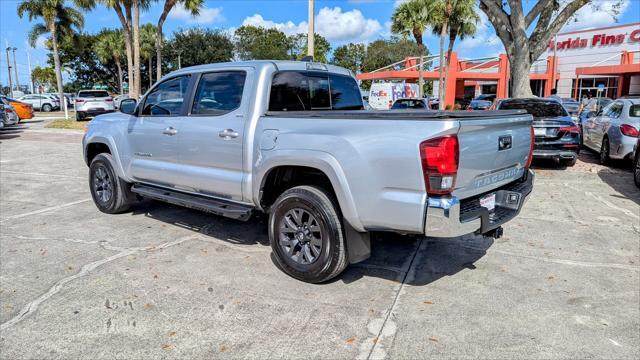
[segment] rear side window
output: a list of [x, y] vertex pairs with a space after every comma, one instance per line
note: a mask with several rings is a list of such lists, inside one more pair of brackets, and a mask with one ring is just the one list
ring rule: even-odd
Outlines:
[[362, 99], [360, 90], [355, 80], [348, 76], [344, 76], [333, 74], [329, 75], [330, 82], [332, 109], [335, 110], [359, 110], [363, 109]]
[[543, 117], [555, 117], [568, 116], [567, 112], [561, 104], [555, 101], [538, 101], [516, 100], [505, 100], [500, 103], [499, 110], [516, 110], [521, 109], [525, 110], [534, 117], [538, 118]]
[[167, 80], [156, 87], [146, 96], [145, 102], [141, 114], [151, 116], [176, 116], [180, 114], [188, 87], [190, 75], [186, 75]]
[[640, 104], [634, 104], [630, 106], [629, 112], [629, 116], [632, 117], [640, 117]]
[[320, 110], [341, 110], [362, 109], [363, 107], [359, 89], [355, 81], [349, 77], [317, 72], [282, 71], [276, 74], [273, 79], [272, 83], [269, 106], [269, 111], [297, 111]]
[[100, 98], [109, 97], [109, 94], [105, 91], [80, 91], [78, 95], [78, 97], [89, 98]]
[[241, 102], [246, 75], [245, 71], [230, 71], [228, 72], [219, 72], [203, 74], [200, 79], [197, 89], [192, 110], [192, 114], [210, 115], [221, 115], [239, 108]]
[[613, 118], [618, 118], [622, 112], [623, 104], [617, 102], [610, 106], [609, 111], [605, 112], [605, 115]]

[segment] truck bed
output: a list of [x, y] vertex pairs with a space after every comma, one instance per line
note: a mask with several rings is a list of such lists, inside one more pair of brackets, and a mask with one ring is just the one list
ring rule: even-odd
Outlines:
[[310, 111], [270, 111], [265, 114], [269, 117], [300, 118], [325, 118], [329, 119], [342, 118], [368, 120], [414, 120], [418, 121], [427, 120], [441, 120], [445, 119], [468, 120], [482, 120], [500, 118], [504, 118], [528, 114], [525, 110], [462, 111], [415, 110], [359, 110], [337, 111], [314, 110]]

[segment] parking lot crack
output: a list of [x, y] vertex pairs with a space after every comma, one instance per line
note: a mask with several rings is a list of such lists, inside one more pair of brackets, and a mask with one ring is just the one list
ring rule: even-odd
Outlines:
[[0, 331], [3, 331], [20, 322], [36, 312], [40, 305], [62, 290], [64, 286], [72, 281], [87, 275], [97, 268], [121, 258], [140, 252], [153, 251], [164, 249], [180, 244], [186, 241], [194, 239], [198, 235], [190, 235], [172, 241], [155, 246], [129, 248], [125, 248], [110, 246], [105, 242], [101, 242], [101, 246], [108, 249], [116, 249], [121, 251], [105, 258], [83, 265], [77, 273], [59, 280], [50, 288], [44, 293], [32, 301], [26, 304], [16, 316], [1, 324], [0, 325]]
[[414, 268], [415, 260], [418, 254], [423, 251], [427, 243], [424, 238], [420, 238], [417, 246], [409, 261], [405, 271], [401, 272], [403, 275], [400, 284], [396, 287], [392, 302], [386, 313], [383, 317], [374, 319], [368, 323], [368, 330], [374, 337], [366, 340], [361, 344], [358, 359], [385, 359], [387, 355], [382, 343], [383, 338], [394, 338], [398, 327], [393, 319], [393, 315], [399, 303], [399, 300], [404, 291], [404, 287], [414, 274]]

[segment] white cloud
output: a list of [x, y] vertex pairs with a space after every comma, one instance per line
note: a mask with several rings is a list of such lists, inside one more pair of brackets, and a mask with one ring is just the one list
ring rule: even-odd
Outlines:
[[49, 38], [45, 35], [40, 35], [36, 40], [34, 48], [38, 50], [47, 50], [46, 43], [48, 39]]
[[216, 22], [222, 22], [226, 20], [222, 14], [222, 7], [213, 8], [209, 8], [205, 6], [200, 10], [198, 16], [193, 16], [190, 11], [185, 8], [183, 4], [179, 3], [173, 8], [169, 14], [169, 17], [175, 19], [185, 21], [188, 23], [201, 24], [210, 24]]
[[630, 4], [630, 0], [601, 0], [599, 1], [594, 1], [592, 5], [587, 5], [577, 11], [573, 18], [568, 21], [561, 31], [593, 28], [605, 26], [609, 26], [615, 23], [616, 19], [624, 13], [628, 8]]
[[242, 23], [243, 26], [251, 26], [267, 28], [274, 28], [288, 35], [300, 33], [306, 33], [308, 26], [307, 22], [302, 22], [298, 24], [293, 23], [292, 21], [288, 21], [283, 23], [277, 23], [273, 21], [264, 19], [261, 14], [255, 14], [244, 19]]
[[495, 51], [503, 49], [502, 43], [496, 34], [494, 29], [487, 17], [486, 14], [478, 9], [477, 12], [480, 17], [480, 20], [477, 25], [476, 33], [473, 37], [469, 37], [461, 41], [459, 39], [457, 45], [455, 45], [454, 50], [460, 50], [463, 52], [472, 53], [468, 50], [477, 49], [482, 49], [483, 52], [490, 51]]
[[[365, 41], [378, 36], [383, 28], [377, 20], [365, 18], [363, 14], [357, 9], [345, 12], [339, 7], [330, 8], [325, 7], [320, 10], [315, 19], [315, 31], [326, 38], [330, 41], [340, 42], [353, 41]], [[305, 20], [297, 24], [291, 21], [278, 23], [273, 21], [264, 19], [261, 14], [256, 14], [245, 19], [242, 24], [247, 25], [259, 26], [267, 28], [275, 28], [289, 35], [299, 33], [306, 33], [308, 28], [308, 24]]]

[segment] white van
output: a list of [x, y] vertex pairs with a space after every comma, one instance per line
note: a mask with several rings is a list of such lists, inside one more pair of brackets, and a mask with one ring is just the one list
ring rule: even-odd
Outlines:
[[418, 84], [388, 83], [373, 83], [370, 89], [368, 102], [373, 109], [380, 110], [389, 110], [395, 101], [400, 98], [419, 98]]

